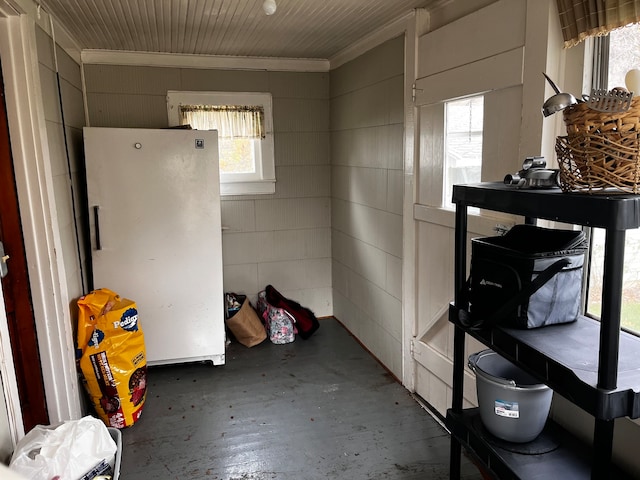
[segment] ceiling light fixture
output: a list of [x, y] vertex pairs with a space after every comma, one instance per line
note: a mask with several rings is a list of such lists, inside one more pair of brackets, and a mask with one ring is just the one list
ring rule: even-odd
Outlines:
[[265, 0], [263, 4], [263, 9], [266, 15], [271, 15], [275, 13], [277, 8], [276, 1], [274, 0]]

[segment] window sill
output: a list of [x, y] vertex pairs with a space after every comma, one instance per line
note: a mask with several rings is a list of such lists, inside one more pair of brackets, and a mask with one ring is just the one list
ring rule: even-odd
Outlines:
[[221, 196], [242, 195], [273, 194], [275, 193], [275, 180], [264, 180], [266, 181], [252, 182], [244, 182], [222, 183], [220, 185], [220, 192]]

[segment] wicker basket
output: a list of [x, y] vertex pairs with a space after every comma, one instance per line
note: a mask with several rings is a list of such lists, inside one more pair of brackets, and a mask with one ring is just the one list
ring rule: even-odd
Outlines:
[[612, 194], [619, 193], [640, 194], [640, 98], [633, 98], [629, 111], [617, 113], [604, 113], [590, 109], [584, 102], [563, 110], [567, 131], [567, 136], [558, 137], [556, 141], [556, 151], [560, 168], [559, 179], [563, 191]]

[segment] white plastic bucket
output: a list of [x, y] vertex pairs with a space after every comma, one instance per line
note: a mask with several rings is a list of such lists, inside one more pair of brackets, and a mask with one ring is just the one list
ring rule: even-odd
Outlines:
[[469, 356], [469, 367], [476, 373], [476, 386], [481, 420], [486, 429], [496, 437], [510, 442], [523, 443], [534, 440], [542, 431], [546, 422], [550, 409], [553, 391], [546, 384], [540, 384], [539, 381], [492, 350], [484, 350]]

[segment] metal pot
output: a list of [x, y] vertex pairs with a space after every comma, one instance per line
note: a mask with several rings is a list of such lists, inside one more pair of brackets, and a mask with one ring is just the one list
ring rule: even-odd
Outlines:
[[545, 117], [547, 117], [570, 106], [574, 105], [578, 103], [577, 99], [570, 93], [557, 93], [549, 98], [545, 101], [542, 107], [542, 112]]
[[570, 106], [578, 103], [578, 101], [572, 94], [561, 92], [555, 83], [543, 72], [545, 78], [556, 93], [545, 101], [542, 108], [542, 112], [545, 117], [547, 117]]

